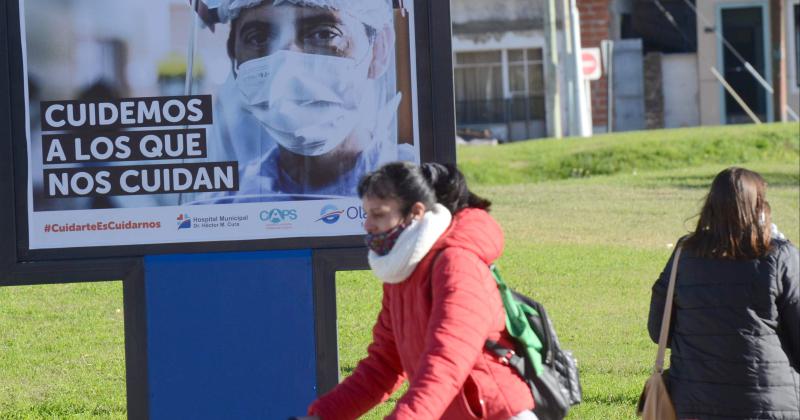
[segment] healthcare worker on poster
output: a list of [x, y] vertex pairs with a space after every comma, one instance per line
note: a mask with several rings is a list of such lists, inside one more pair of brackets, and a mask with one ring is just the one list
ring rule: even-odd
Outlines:
[[395, 90], [394, 59], [394, 34], [391, 3], [387, 0], [205, 0], [198, 11], [207, 25], [230, 23], [227, 51], [231, 61], [231, 75], [218, 93], [215, 102], [215, 135], [209, 145], [209, 160], [238, 160], [240, 165], [240, 190], [229, 194], [234, 202], [276, 199], [275, 195], [295, 195], [355, 196], [357, 184], [362, 175], [387, 162], [399, 160], [416, 161], [412, 145], [397, 145], [396, 112], [401, 97]]

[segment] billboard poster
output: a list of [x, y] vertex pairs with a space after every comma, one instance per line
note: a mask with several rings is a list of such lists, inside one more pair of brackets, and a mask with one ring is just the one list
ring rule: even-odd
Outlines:
[[29, 249], [45, 249], [335, 236], [361, 234], [364, 216], [355, 188], [362, 175], [389, 161], [404, 160], [420, 162], [413, 1], [398, 10], [390, 0], [29, 0], [20, 0], [20, 19], [27, 122], [27, 200]]

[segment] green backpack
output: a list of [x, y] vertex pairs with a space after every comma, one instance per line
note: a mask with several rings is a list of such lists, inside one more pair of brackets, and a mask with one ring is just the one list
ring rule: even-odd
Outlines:
[[570, 351], [561, 350], [553, 326], [543, 306], [538, 302], [509, 288], [502, 279], [495, 265], [491, 265], [490, 269], [498, 286], [506, 313], [506, 327], [515, 344], [514, 349], [507, 348], [494, 341], [486, 340], [485, 347], [514, 369], [527, 383], [531, 389], [535, 404], [534, 412], [540, 420], [559, 420], [565, 417], [570, 407], [580, 403], [582, 399], [582, 391], [578, 374], [577, 362]]

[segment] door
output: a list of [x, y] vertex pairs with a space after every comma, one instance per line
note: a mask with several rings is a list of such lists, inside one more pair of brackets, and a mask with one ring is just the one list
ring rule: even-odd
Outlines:
[[642, 43], [641, 39], [627, 39], [614, 41], [613, 50], [613, 131], [622, 131], [642, 130], [646, 128], [645, 119], [644, 78]]
[[[753, 75], [746, 68], [743, 60], [751, 64], [755, 70], [767, 80], [771, 79], [768, 70], [765, 23], [765, 8], [761, 6], [752, 6], [740, 7], [723, 7], [720, 14], [722, 36], [735, 51], [725, 46], [720, 39], [717, 46], [722, 53], [722, 66], [724, 70], [723, 74], [726, 80], [746, 104], [761, 121], [768, 121], [770, 113], [769, 94]], [[728, 124], [751, 123], [751, 119], [731, 94], [725, 90], [723, 108], [724, 123]]]

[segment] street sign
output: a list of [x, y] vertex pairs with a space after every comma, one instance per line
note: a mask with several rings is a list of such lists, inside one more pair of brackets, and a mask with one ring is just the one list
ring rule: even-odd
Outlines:
[[602, 75], [601, 53], [599, 48], [582, 48], [581, 55], [582, 69], [585, 80], [595, 81], [600, 79]]

